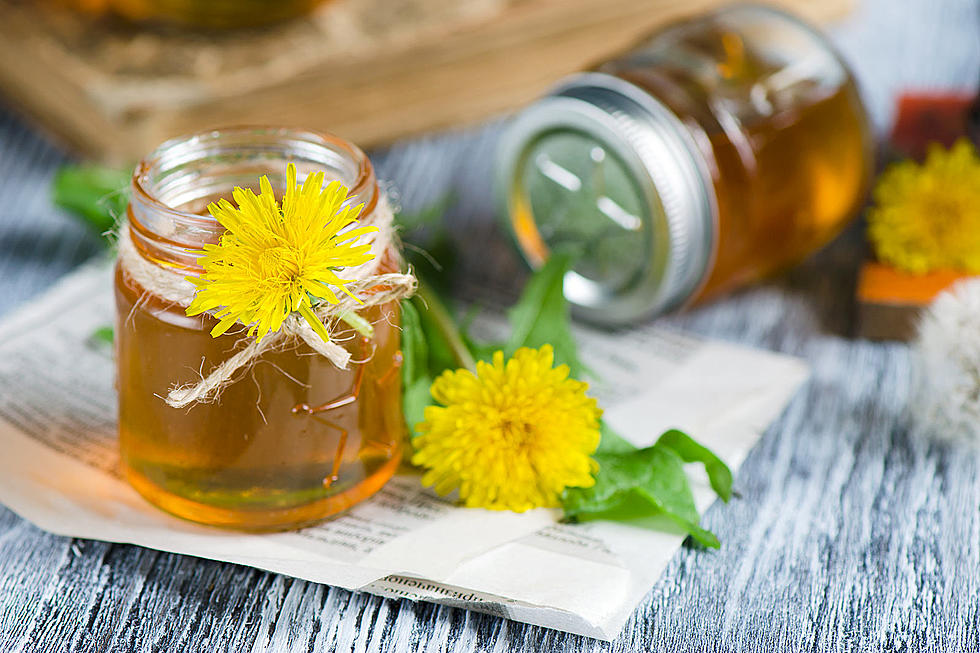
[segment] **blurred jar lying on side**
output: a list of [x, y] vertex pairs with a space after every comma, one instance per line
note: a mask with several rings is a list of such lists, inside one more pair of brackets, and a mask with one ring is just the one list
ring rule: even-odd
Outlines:
[[214, 29], [225, 28], [252, 27], [279, 22], [303, 15], [329, 0], [55, 0], [57, 4], [67, 6], [87, 14], [101, 16], [116, 16], [130, 21], [174, 24], [186, 27]]
[[668, 26], [590, 72], [572, 76], [519, 115], [505, 133], [498, 158], [498, 184], [502, 206], [519, 247], [531, 266], [540, 265], [554, 249], [571, 246], [581, 254], [565, 281], [565, 294], [583, 318], [616, 325], [660, 314], [761, 278], [800, 260], [832, 239], [858, 211], [868, 188], [874, 158], [870, 122], [850, 72], [824, 36], [795, 17], [769, 8], [741, 5]]

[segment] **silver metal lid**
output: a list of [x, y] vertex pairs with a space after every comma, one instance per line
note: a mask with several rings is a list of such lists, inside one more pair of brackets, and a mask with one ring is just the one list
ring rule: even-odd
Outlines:
[[617, 77], [599, 73], [588, 73], [570, 77], [545, 97], [518, 115], [504, 133], [497, 159], [497, 187], [501, 206], [524, 258], [534, 267], [541, 265], [552, 250], [571, 245], [581, 249], [575, 267], [565, 277], [564, 290], [577, 315], [594, 322], [616, 326], [675, 309], [695, 292], [705, 273], [713, 250], [715, 215], [714, 197], [704, 162], [689, 133], [672, 112], [645, 91]]

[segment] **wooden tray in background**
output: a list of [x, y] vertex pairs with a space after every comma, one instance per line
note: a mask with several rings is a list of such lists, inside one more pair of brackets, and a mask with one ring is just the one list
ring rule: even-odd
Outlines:
[[[214, 34], [139, 30], [38, 7], [36, 0], [0, 0], [0, 86], [6, 99], [16, 102], [35, 120], [81, 153], [109, 161], [133, 160], [173, 135], [229, 124], [283, 124], [332, 131], [367, 147], [424, 131], [472, 122], [527, 104], [557, 79], [623, 49], [653, 28], [669, 20], [726, 4], [726, 0], [359, 0], [336, 0], [307, 18], [259, 31]], [[851, 0], [779, 0], [774, 3], [821, 23], [840, 16], [850, 8]]]

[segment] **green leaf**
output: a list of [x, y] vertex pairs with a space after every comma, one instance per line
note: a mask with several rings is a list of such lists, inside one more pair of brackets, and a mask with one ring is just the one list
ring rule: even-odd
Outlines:
[[684, 467], [685, 463], [699, 462], [704, 464], [714, 491], [726, 502], [731, 498], [732, 472], [715, 454], [680, 430], [668, 430], [650, 447], [638, 449], [602, 422], [600, 426], [602, 435], [598, 451], [594, 456], [599, 465], [595, 486], [588, 488], [570, 488], [562, 498], [566, 518], [572, 520], [594, 519], [643, 520], [659, 517], [668, 520], [705, 546], [716, 547], [720, 544], [713, 534], [699, 526], [699, 516]]
[[586, 369], [579, 359], [577, 346], [571, 331], [570, 309], [563, 293], [563, 281], [571, 262], [571, 256], [561, 253], [555, 253], [530, 278], [517, 304], [508, 311], [511, 330], [510, 336], [503, 348], [506, 355], [510, 356], [521, 347], [537, 348], [549, 343], [554, 348], [556, 364], [568, 364], [571, 377], [580, 378]]
[[413, 438], [417, 435], [415, 426], [424, 419], [425, 407], [435, 404], [431, 394], [431, 386], [434, 379], [444, 370], [473, 366], [471, 355], [462, 340], [459, 331], [440, 298], [425, 282], [421, 280], [418, 295], [402, 302], [403, 409], [408, 430]]
[[410, 300], [402, 300], [401, 305], [401, 330], [402, 374], [404, 386], [407, 387], [419, 377], [427, 374], [429, 352], [425, 334], [422, 328], [420, 316], [414, 303]]
[[424, 419], [424, 408], [433, 403], [430, 391], [432, 380], [429, 370], [429, 348], [419, 312], [412, 300], [402, 300], [401, 305], [401, 318], [402, 334], [401, 347], [403, 359], [402, 367], [403, 389], [403, 410], [408, 431], [413, 439], [417, 434], [414, 427]]
[[473, 355], [463, 339], [459, 328], [441, 297], [425, 279], [420, 279], [418, 292], [412, 299], [416, 307], [429, 349], [428, 368], [429, 373], [433, 378], [446, 369], [466, 368], [471, 370], [475, 368]]
[[55, 175], [52, 181], [51, 192], [54, 203], [72, 213], [82, 217], [97, 233], [104, 233], [112, 229], [117, 219], [125, 210], [128, 199], [128, 192], [131, 171], [89, 164], [63, 166]]
[[110, 344], [114, 343], [114, 328], [111, 326], [101, 326], [94, 330], [91, 336], [94, 340], [105, 343]]
[[431, 387], [433, 379], [427, 376], [420, 376], [411, 383], [406, 385], [403, 392], [403, 410], [407, 427], [411, 438], [415, 438], [418, 434], [415, 427], [424, 420], [425, 408], [434, 404], [431, 394]]
[[588, 488], [572, 488], [566, 491], [563, 500], [566, 519], [579, 521], [589, 519], [637, 519], [662, 515], [689, 534], [703, 546], [719, 547], [718, 539], [709, 531], [699, 526], [699, 516], [683, 465], [683, 460], [669, 447], [654, 445], [649, 447], [632, 451], [612, 453], [598, 453], [594, 456], [600, 467], [594, 487]]
[[656, 445], [670, 448], [686, 463], [692, 463], [699, 462], [703, 464], [712, 488], [720, 498], [727, 503], [731, 499], [733, 479], [731, 471], [727, 465], [715, 454], [682, 431], [672, 429], [662, 434], [658, 440]]

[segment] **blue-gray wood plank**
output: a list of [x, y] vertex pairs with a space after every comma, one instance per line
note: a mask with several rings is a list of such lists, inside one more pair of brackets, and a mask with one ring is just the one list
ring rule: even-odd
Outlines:
[[[0, 651], [361, 651], [662, 650], [667, 651], [980, 650], [980, 465], [975, 451], [926, 443], [909, 435], [906, 414], [911, 361], [905, 346], [853, 340], [853, 283], [862, 248], [859, 229], [787, 276], [667, 321], [695, 332], [804, 356], [813, 365], [813, 377], [747, 459], [735, 481], [740, 498], [709, 510], [704, 521], [724, 542], [720, 552], [680, 551], [616, 642], [609, 644], [454, 609], [380, 599], [232, 565], [126, 546], [52, 536], [0, 507]], [[894, 94], [903, 87], [975, 90], [980, 70], [980, 3], [976, 0], [866, 0], [833, 35], [857, 71], [879, 129], [889, 125]], [[101, 248], [96, 237], [50, 206], [47, 188], [52, 172], [67, 156], [6, 109], [0, 109], [0, 314], [26, 301]], [[420, 207], [453, 189], [458, 200], [449, 215], [460, 241], [471, 245], [465, 263], [470, 276], [503, 284], [520, 268], [513, 256], [488, 267], [485, 244], [505, 242], [494, 225], [489, 178], [498, 124], [401, 143], [375, 155], [380, 174], [400, 187], [404, 206]]]

